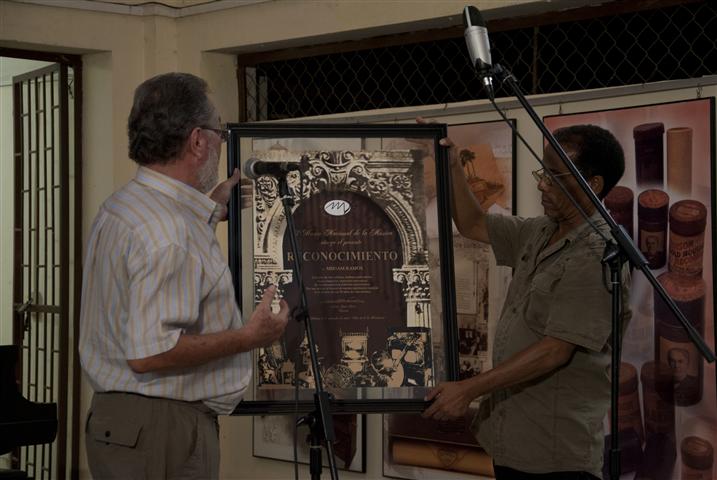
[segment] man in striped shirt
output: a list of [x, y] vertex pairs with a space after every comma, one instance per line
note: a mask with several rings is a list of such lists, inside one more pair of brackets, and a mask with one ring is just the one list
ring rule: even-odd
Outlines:
[[282, 299], [277, 314], [270, 308], [276, 289], [271, 286], [247, 322], [243, 323], [235, 299], [231, 275], [215, 235], [216, 224], [226, 218], [226, 205], [232, 188], [240, 181], [238, 171], [207, 195], [217, 182], [220, 148], [226, 137], [215, 108], [207, 97], [207, 84], [201, 79], [190, 74], [172, 73], [150, 78], [137, 88], [128, 123], [129, 155], [139, 166], [135, 178], [105, 201], [93, 222], [86, 253], [82, 292], [80, 355], [82, 366], [95, 392], [86, 425], [86, 448], [93, 478], [218, 478], [219, 448], [217, 415], [232, 412], [252, 379], [251, 350], [280, 338], [287, 323], [288, 307]]

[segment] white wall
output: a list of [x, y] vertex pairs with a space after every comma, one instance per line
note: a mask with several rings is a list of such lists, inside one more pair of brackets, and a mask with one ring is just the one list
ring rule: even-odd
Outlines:
[[0, 171], [7, 172], [0, 177], [0, 345], [12, 344], [12, 308], [13, 242], [13, 201], [14, 179], [12, 113], [12, 84], [8, 85], [0, 85]]
[[[145, 79], [162, 72], [178, 70], [191, 72], [206, 77], [212, 88], [212, 97], [224, 119], [231, 121], [237, 119], [237, 95], [233, 53], [257, 51], [285, 46], [296, 46], [407, 31], [426, 25], [444, 26], [460, 23], [459, 14], [466, 0], [425, 1], [417, 0], [396, 1], [352, 0], [301, 1], [279, 0], [179, 18], [127, 15], [61, 8], [61, 1], [54, 7], [2, 0], [0, 4], [0, 45], [12, 47], [83, 54], [84, 78], [83, 135], [83, 242], [95, 212], [103, 200], [133, 176], [135, 167], [127, 158], [126, 120], [134, 88]], [[292, 478], [291, 464], [251, 457], [251, 422], [250, 418], [222, 417], [222, 478]], [[524, 147], [518, 146], [517, 153], [518, 211], [524, 215], [539, 213], [539, 204], [530, 171], [536, 167]], [[381, 478], [381, 419], [377, 414], [368, 417], [368, 471], [366, 475], [342, 474], [342, 478]], [[475, 2], [483, 11], [514, 8], [516, 13], [535, 7], [556, 9], [576, 3], [521, 0], [483, 0]], [[596, 102], [564, 103], [560, 108], [565, 112], [619, 105], [623, 98]], [[522, 111], [509, 111], [533, 145], [540, 145], [540, 137]], [[497, 119], [491, 112], [437, 117], [455, 123]], [[658, 101], [689, 95], [674, 93], [650, 94], [644, 101]], [[415, 113], [396, 109], [395, 117], [408, 121]], [[91, 393], [87, 386], [83, 390], [82, 412], [86, 410]], [[557, 113], [559, 106], [539, 108], [540, 115]], [[82, 450], [82, 478], [89, 478]], [[0, 177], [3, 196], [8, 175]], [[226, 227], [217, 232], [225, 244]], [[5, 133], [1, 133], [0, 144], [5, 149]], [[702, 94], [715, 95], [714, 88], [709, 88]], [[7, 262], [7, 254], [0, 253], [0, 262]], [[376, 113], [364, 113], [365, 119]], [[8, 225], [2, 216], [0, 225]]]

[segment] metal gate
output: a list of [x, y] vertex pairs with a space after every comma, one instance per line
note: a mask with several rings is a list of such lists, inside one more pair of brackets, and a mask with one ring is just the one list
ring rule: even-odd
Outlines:
[[23, 396], [32, 402], [56, 402], [58, 406], [58, 432], [56, 440], [51, 444], [22, 447], [14, 460], [14, 466], [26, 471], [28, 476], [39, 479], [75, 476], [77, 441], [77, 414], [79, 399], [75, 339], [79, 277], [80, 225], [79, 112], [78, 69], [70, 69], [67, 64], [56, 64], [13, 78], [14, 175], [15, 179], [14, 204], [13, 343], [22, 347], [20, 383]]

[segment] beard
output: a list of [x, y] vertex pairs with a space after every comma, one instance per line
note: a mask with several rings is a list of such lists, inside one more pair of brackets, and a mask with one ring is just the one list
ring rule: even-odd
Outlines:
[[203, 193], [208, 193], [216, 184], [218, 180], [218, 174], [219, 154], [216, 150], [211, 149], [206, 162], [201, 167], [198, 172], [198, 189]]

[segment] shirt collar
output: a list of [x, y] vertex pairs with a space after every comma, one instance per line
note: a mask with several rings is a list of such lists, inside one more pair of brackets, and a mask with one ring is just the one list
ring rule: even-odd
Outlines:
[[152, 188], [173, 199], [184, 206], [204, 222], [211, 223], [218, 205], [210, 197], [187, 184], [149, 168], [140, 166], [137, 171], [134, 180], [140, 184]]
[[[579, 237], [584, 236], [586, 230], [592, 230], [592, 226], [586, 221], [585, 221], [568, 232], [558, 243], [572, 242]], [[545, 216], [546, 220], [546, 223], [541, 230], [544, 235], [549, 238], [557, 228], [557, 222], [549, 217]], [[602, 231], [603, 227], [606, 223], [599, 212], [595, 211], [589, 218], [590, 222]]]
[[566, 235], [565, 239], [570, 242], [574, 241], [579, 237], [585, 236], [585, 234], [593, 231], [593, 227], [589, 224], [591, 223], [596, 226], [599, 230], [603, 231], [602, 226], [606, 225], [606, 223], [598, 211], [596, 211], [589, 217], [590, 223], [586, 221], [581, 224], [572, 230]]
[[[546, 247], [545, 245], [557, 228], [557, 222], [546, 216], [548, 224], [541, 229], [542, 237], [538, 245], [544, 245], [542, 249], [538, 250], [537, 255], [537, 261], [539, 262], [543, 259], [551, 255], [564, 247], [589, 234], [593, 231], [592, 226], [587, 222], [582, 223], [570, 231], [558, 241], [551, 245]], [[602, 226], [606, 224], [599, 212], [595, 211], [589, 218], [592, 223], [601, 230], [605, 230]]]

